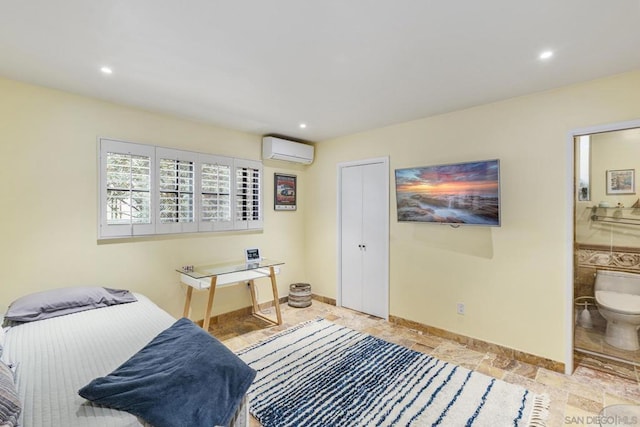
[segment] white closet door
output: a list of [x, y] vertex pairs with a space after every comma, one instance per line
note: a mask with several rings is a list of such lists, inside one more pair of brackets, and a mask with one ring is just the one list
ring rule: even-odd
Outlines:
[[363, 203], [362, 227], [363, 261], [362, 270], [363, 304], [362, 311], [380, 317], [386, 317], [388, 306], [386, 298], [387, 290], [387, 281], [385, 277], [387, 269], [386, 249], [385, 242], [388, 234], [385, 222], [388, 216], [388, 194], [386, 190], [388, 181], [388, 177], [385, 165], [381, 163], [370, 164], [362, 167], [363, 183], [362, 197]]
[[381, 162], [368, 163], [341, 167], [341, 208], [340, 212], [341, 230], [341, 305], [359, 311], [385, 318], [388, 316], [388, 170], [387, 163]]
[[342, 266], [341, 280], [342, 286], [342, 306], [363, 312], [362, 267], [363, 263], [361, 246], [362, 242], [362, 210], [363, 206], [362, 195], [362, 173], [360, 166], [342, 167], [341, 211], [342, 238], [341, 242]]

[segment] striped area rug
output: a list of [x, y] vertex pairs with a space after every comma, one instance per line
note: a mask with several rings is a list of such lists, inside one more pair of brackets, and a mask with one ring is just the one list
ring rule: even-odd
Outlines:
[[383, 340], [319, 319], [296, 326], [239, 352], [238, 356], [259, 373], [249, 391], [250, 411], [264, 427], [363, 426], [486, 426], [490, 427], [513, 426], [544, 426], [549, 402], [547, 396], [534, 394], [522, 387], [504, 382]]

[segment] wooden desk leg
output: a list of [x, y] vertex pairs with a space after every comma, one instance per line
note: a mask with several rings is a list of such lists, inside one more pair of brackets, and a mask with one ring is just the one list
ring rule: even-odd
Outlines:
[[187, 292], [186, 296], [184, 309], [183, 313], [183, 317], [189, 318], [189, 313], [191, 301], [192, 296], [193, 288], [192, 286], [187, 285]]
[[273, 266], [269, 267], [270, 271], [270, 277], [271, 281], [274, 300], [275, 310], [276, 308], [277, 324], [282, 326], [282, 319], [280, 307], [279, 303], [279, 299], [274, 268]]
[[249, 283], [250, 290], [252, 302], [252, 314], [256, 314], [260, 311], [256, 295], [255, 286], [254, 280], [250, 280]]
[[203, 322], [203, 329], [207, 332], [209, 327], [210, 321], [211, 313], [215, 292], [217, 276], [212, 276], [210, 286], [208, 299], [205, 312], [205, 316]]

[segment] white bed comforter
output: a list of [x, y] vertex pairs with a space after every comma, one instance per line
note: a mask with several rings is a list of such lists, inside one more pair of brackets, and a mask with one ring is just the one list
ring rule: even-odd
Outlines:
[[[16, 365], [16, 382], [23, 406], [21, 427], [74, 427], [79, 426], [108, 427], [141, 426], [144, 422], [131, 414], [92, 404], [78, 395], [76, 391], [96, 377], [107, 375], [143, 347], [159, 333], [173, 324], [175, 319], [142, 295], [136, 294], [137, 302], [96, 309], [59, 317], [14, 326], [7, 331], [2, 359]], [[238, 420], [235, 425], [246, 423], [246, 419]], [[240, 418], [244, 418], [244, 411], [240, 410]]]

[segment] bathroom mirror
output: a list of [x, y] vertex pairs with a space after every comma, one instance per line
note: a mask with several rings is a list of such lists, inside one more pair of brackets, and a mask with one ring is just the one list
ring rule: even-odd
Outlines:
[[[592, 201], [596, 203], [602, 200], [610, 203], [614, 201], [629, 201], [638, 196], [633, 192], [617, 194], [607, 194], [606, 171], [640, 170], [640, 128], [628, 129], [577, 136], [575, 140], [576, 146], [576, 185], [578, 201]], [[627, 197], [619, 197], [623, 195]]]
[[640, 170], [640, 128], [619, 130], [575, 136], [576, 241], [581, 244], [586, 244], [640, 248], [640, 193], [637, 189], [637, 181]]

